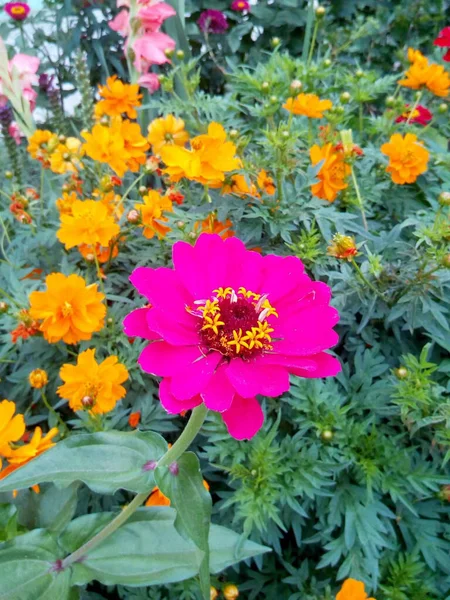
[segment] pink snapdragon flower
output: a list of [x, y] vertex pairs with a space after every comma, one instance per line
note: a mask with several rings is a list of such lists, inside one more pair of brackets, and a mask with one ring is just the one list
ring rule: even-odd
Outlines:
[[176, 15], [176, 12], [173, 7], [168, 4], [160, 1], [159, 3], [151, 5], [146, 5], [138, 9], [137, 16], [146, 32], [159, 31], [160, 28], [165, 20], [170, 17]]
[[140, 37], [133, 43], [133, 49], [135, 56], [134, 65], [137, 71], [144, 74], [154, 64], [160, 65], [171, 61], [164, 52], [167, 50], [173, 50], [175, 47], [175, 41], [169, 36], [161, 32], [151, 32]]
[[142, 87], [146, 88], [149, 92], [151, 94], [155, 93], [160, 87], [160, 82], [157, 74], [149, 72], [141, 76], [138, 80], [138, 84]]
[[[18, 75], [20, 86], [24, 97], [30, 104], [32, 111], [34, 109], [37, 96], [37, 92], [33, 89], [32, 85], [38, 85], [39, 80], [37, 74], [40, 63], [39, 58], [24, 54], [18, 53], [8, 63], [8, 71], [12, 76], [13, 69]], [[2, 104], [5, 98], [3, 94], [3, 83], [0, 78], [0, 93]]]
[[159, 392], [161, 403], [167, 412], [176, 414], [204, 403], [211, 410], [220, 412], [230, 434], [237, 439], [249, 439], [262, 427], [264, 416], [256, 395], [276, 397], [289, 390], [289, 374], [312, 378], [335, 376], [341, 369], [339, 361], [324, 351], [338, 343], [338, 336], [332, 329], [339, 319], [338, 311], [329, 306], [330, 290], [326, 284], [313, 281], [305, 274], [302, 262], [296, 257], [264, 256], [247, 250], [242, 242], [234, 237], [224, 240], [218, 235], [202, 234], [194, 246], [178, 241], [173, 247], [174, 269], [138, 267], [129, 279], [150, 304], [131, 313], [124, 320], [124, 330], [127, 336], [144, 338], [150, 342], [141, 353], [139, 363], [144, 371], [163, 378]]
[[109, 27], [113, 30], [117, 32], [121, 35], [125, 37], [129, 35], [130, 31], [130, 27], [129, 10], [123, 9], [110, 21], [108, 23]]

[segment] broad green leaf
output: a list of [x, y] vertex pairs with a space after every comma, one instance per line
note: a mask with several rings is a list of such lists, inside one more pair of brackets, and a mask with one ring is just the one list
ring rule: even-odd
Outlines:
[[17, 508], [12, 504], [0, 504], [0, 541], [6, 541], [14, 537], [17, 533]]
[[210, 589], [209, 564], [209, 545], [208, 540], [210, 525], [212, 505], [210, 494], [204, 486], [198, 458], [195, 454], [189, 452], [182, 455], [176, 464], [176, 473], [171, 467], [158, 467], [155, 472], [155, 481], [162, 492], [171, 500], [171, 504], [177, 513], [175, 524], [177, 531], [184, 537], [192, 540], [204, 554], [199, 574], [202, 592], [205, 598], [209, 599]]
[[153, 471], [144, 469], [148, 461], [156, 461], [167, 451], [167, 444], [161, 436], [152, 432], [124, 432], [113, 431], [90, 434], [76, 435], [60, 442], [49, 450], [11, 474], [0, 482], [0, 492], [26, 488], [45, 482], [53, 482], [62, 488], [80, 480], [97, 493], [110, 494], [114, 493], [119, 489], [124, 489], [138, 493], [151, 489], [154, 484]]
[[217, 573], [242, 560], [246, 560], [264, 553], [271, 552], [270, 548], [256, 543], [249, 540], [242, 541], [242, 536], [227, 528], [212, 524], [209, 535], [210, 557], [210, 573]]
[[53, 485], [42, 491], [38, 498], [39, 505], [37, 511], [37, 526], [44, 528], [51, 532], [61, 531], [73, 517], [77, 506], [79, 484], [75, 483], [64, 489], [59, 489]]
[[0, 600], [68, 600], [70, 595], [70, 572], [57, 572], [52, 569], [52, 564], [62, 556], [54, 539], [45, 530], [35, 530], [11, 540], [0, 545]]

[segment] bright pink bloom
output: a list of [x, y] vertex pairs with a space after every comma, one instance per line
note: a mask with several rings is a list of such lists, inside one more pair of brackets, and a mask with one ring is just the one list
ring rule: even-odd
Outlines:
[[[417, 124], [426, 125], [432, 120], [433, 116], [431, 112], [428, 109], [421, 105], [418, 105], [415, 109], [412, 117], [410, 118], [409, 123], [413, 123]], [[399, 123], [407, 121], [410, 115], [409, 104], [406, 104], [404, 113], [397, 118], [395, 122]]]
[[137, 16], [140, 21], [143, 28], [148, 32], [154, 32], [159, 30], [165, 20], [170, 17], [176, 15], [176, 11], [170, 5], [160, 1], [159, 3], [143, 7], [138, 10]]
[[[434, 41], [434, 45], [446, 48], [450, 48], [450, 25], [442, 29], [438, 36]], [[449, 49], [443, 57], [444, 61], [450, 62], [450, 51]]]
[[12, 19], [19, 21], [25, 20], [30, 12], [30, 6], [23, 2], [9, 2], [4, 5], [4, 9]]
[[21, 132], [16, 122], [12, 122], [8, 127], [8, 131], [9, 135], [13, 138], [17, 145], [20, 145], [21, 141]]
[[151, 94], [155, 93], [160, 87], [160, 82], [158, 76], [154, 73], [149, 72], [149, 73], [142, 75], [138, 80], [138, 84], [142, 87], [146, 88], [149, 92]]
[[138, 267], [129, 279], [150, 304], [129, 314], [124, 321], [124, 333], [130, 337], [138, 336], [151, 341], [140, 354], [139, 363], [144, 371], [163, 378], [160, 387], [160, 399], [167, 412], [176, 413], [193, 408], [203, 403], [210, 409], [221, 413], [230, 434], [237, 439], [250, 439], [262, 427], [264, 416], [256, 395], [276, 397], [289, 390], [289, 374], [312, 378], [336, 375], [341, 369], [339, 361], [324, 351], [338, 343], [338, 336], [332, 329], [339, 319], [337, 311], [329, 306], [330, 290], [326, 284], [313, 281], [305, 274], [302, 262], [296, 257], [265, 256], [246, 250], [242, 242], [234, 237], [224, 240], [218, 235], [202, 234], [194, 246], [178, 241], [173, 248], [174, 269]]
[[247, 11], [250, 9], [250, 5], [248, 1], [246, 0], [234, 0], [231, 5], [231, 9], [240, 12]]
[[[39, 58], [19, 53], [14, 56], [8, 63], [8, 71], [12, 76], [13, 70], [17, 73], [24, 98], [30, 102], [31, 109], [33, 110], [35, 106], [35, 102], [38, 94], [33, 90], [32, 85], [38, 85], [38, 80], [37, 71], [40, 64]], [[2, 98], [0, 102], [3, 102], [4, 96], [2, 95], [3, 91], [3, 83], [0, 79], [0, 95]]]
[[120, 34], [125, 37], [129, 35], [130, 31], [130, 27], [129, 10], [123, 9], [110, 21], [108, 23], [109, 27]]
[[173, 50], [176, 44], [172, 38], [161, 32], [152, 32], [144, 35], [136, 40], [133, 45], [133, 50], [135, 54], [135, 58], [134, 65], [138, 72], [145, 73], [151, 65], [156, 64], [160, 65], [165, 63], [170, 62], [165, 53], [166, 50]]

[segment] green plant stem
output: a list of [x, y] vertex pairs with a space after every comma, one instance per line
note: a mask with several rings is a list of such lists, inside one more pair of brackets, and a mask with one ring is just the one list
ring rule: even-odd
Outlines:
[[282, 173], [281, 169], [278, 169], [276, 173], [277, 187], [277, 192], [278, 202], [281, 204], [283, 201], [283, 190], [282, 183], [283, 185]]
[[303, 44], [302, 55], [302, 59], [305, 60], [309, 49], [310, 45], [312, 26], [314, 18], [315, 9], [313, 0], [309, 0], [308, 12], [307, 19], [305, 35]]
[[44, 183], [45, 171], [43, 167], [41, 167], [40, 186], [40, 216], [41, 222], [42, 222], [44, 211], [44, 197], [43, 199], [44, 193]]
[[419, 91], [419, 93], [418, 93], [414, 104], [413, 105], [413, 106], [409, 112], [409, 115], [406, 122], [406, 125], [408, 125], [419, 103], [422, 96], [423, 91]]
[[[88, 552], [92, 550], [100, 544], [128, 520], [147, 498], [151, 491], [149, 488], [148, 492], [141, 493], [135, 496], [128, 506], [104, 528], [87, 542], [63, 560], [60, 569], [64, 570], [72, 564], [83, 559]], [[207, 409], [203, 403], [193, 410], [189, 421], [186, 427], [176, 442], [157, 463], [157, 467], [164, 466], [169, 466], [179, 458], [188, 448], [200, 430], [206, 417]]]
[[313, 136], [314, 138], [313, 132], [312, 119], [310, 118], [308, 118], [308, 146], [311, 147], [313, 142]]
[[96, 247], [94, 246], [93, 252], [95, 264], [101, 290], [106, 300], [106, 296], [105, 289], [103, 279], [101, 272], [97, 254]]
[[309, 50], [309, 52], [307, 62], [307, 67], [308, 69], [312, 60], [313, 54], [317, 36], [320, 21], [318, 20], [320, 19], [316, 19], [313, 32], [311, 44]]
[[351, 263], [357, 272], [361, 279], [378, 297], [384, 301], [386, 301], [382, 293], [365, 277], [358, 265], [354, 259], [353, 260], [352, 258]]
[[64, 433], [63, 435], [68, 432], [68, 429], [66, 424], [61, 417], [57, 411], [53, 408], [49, 402], [45, 393], [42, 389], [41, 392], [41, 397], [44, 404], [48, 411], [54, 415], [57, 420], [58, 423], [62, 426]]
[[351, 170], [352, 179], [357, 198], [361, 213], [363, 224], [365, 230], [368, 231], [368, 226], [364, 208], [363, 200], [360, 191], [354, 170], [352, 165]]
[[148, 173], [143, 172], [133, 181], [122, 196], [120, 200], [117, 205], [117, 209], [118, 208], [122, 205], [123, 201], [127, 198], [129, 194], [137, 185], [147, 174]]
[[361, 137], [363, 133], [363, 121], [364, 107], [362, 102], [360, 102], [359, 107], [359, 133]]

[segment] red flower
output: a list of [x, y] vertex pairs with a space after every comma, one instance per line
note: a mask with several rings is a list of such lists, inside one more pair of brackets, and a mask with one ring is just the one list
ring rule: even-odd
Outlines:
[[142, 412], [138, 411], [136, 412], [132, 412], [129, 416], [128, 422], [130, 426], [130, 427], [135, 428], [139, 425], [141, 417], [141, 413]]
[[234, 0], [231, 5], [231, 9], [239, 12], [248, 11], [250, 8], [249, 2], [246, 0]]
[[422, 125], [426, 125], [432, 120], [433, 116], [431, 112], [423, 106], [419, 105], [414, 109], [413, 114], [410, 119], [410, 111], [408, 109], [410, 105], [406, 103], [405, 108], [406, 109], [396, 120], [397, 123], [404, 122], [408, 121], [408, 117], [409, 119], [409, 123], [414, 123]]
[[[450, 25], [442, 29], [438, 36], [434, 41], [434, 45], [446, 48], [450, 48]], [[443, 57], [444, 61], [450, 62], [450, 51], [449, 49]]]
[[25, 20], [30, 12], [30, 8], [29, 5], [23, 2], [9, 2], [5, 4], [4, 9], [12, 19], [19, 21]]

